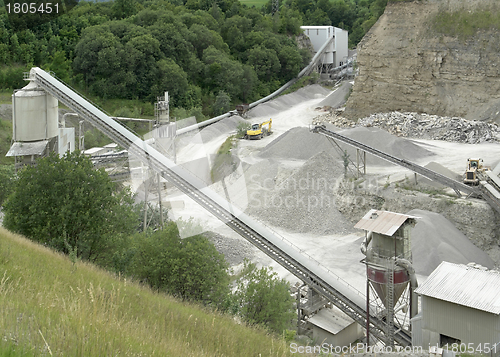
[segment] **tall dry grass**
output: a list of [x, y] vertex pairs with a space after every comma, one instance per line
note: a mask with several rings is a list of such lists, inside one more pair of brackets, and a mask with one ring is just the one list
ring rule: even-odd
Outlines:
[[0, 227], [0, 352], [14, 349], [14, 355], [79, 356], [290, 356], [289, 348], [283, 340], [276, 339], [261, 330], [237, 324], [231, 317], [212, 313], [198, 306], [177, 301], [171, 297], [156, 293], [138, 284], [114, 277], [107, 272], [86, 263], [78, 262], [74, 265], [67, 257], [36, 244], [20, 236], [11, 233]]

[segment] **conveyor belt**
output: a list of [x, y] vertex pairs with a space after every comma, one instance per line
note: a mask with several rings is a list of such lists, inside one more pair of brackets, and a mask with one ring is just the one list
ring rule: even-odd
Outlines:
[[[403, 159], [401, 159], [364, 144], [335, 132], [328, 130], [323, 126], [316, 126], [311, 129], [313, 132], [321, 134], [333, 139], [341, 141], [354, 147], [358, 148], [378, 157], [395, 164], [402, 166], [430, 179], [436, 181], [453, 189], [460, 198], [461, 192], [471, 195], [480, 195], [494, 209], [500, 213], [500, 192], [491, 185], [487, 185], [481, 184], [479, 189], [464, 184], [421, 166]], [[494, 174], [487, 172], [491, 182], [500, 188], [500, 180], [497, 176], [493, 177]]]
[[[32, 68], [29, 79], [36, 82], [39, 86], [87, 120], [115, 142], [136, 156], [143, 162], [223, 222], [232, 229], [257, 247], [312, 288], [325, 297], [349, 316], [362, 325], [366, 327], [366, 297], [310, 257], [300, 252], [298, 248], [277, 235], [266, 227], [253, 219], [209, 189], [203, 182], [181, 167], [177, 165], [112, 119], [65, 85], [39, 68]], [[370, 334], [382, 340], [386, 325], [381, 319], [374, 316], [370, 316]], [[407, 331], [401, 330], [395, 334], [395, 342], [403, 346], [411, 345], [411, 337]]]
[[333, 139], [338, 140], [355, 147], [363, 150], [373, 155], [390, 162], [404, 167], [430, 179], [452, 188], [460, 197], [460, 192], [471, 194], [480, 194], [477, 190], [471, 187], [421, 166], [403, 159], [401, 159], [364, 144], [335, 132], [328, 130], [323, 126], [316, 126], [312, 128], [313, 132], [321, 134]]

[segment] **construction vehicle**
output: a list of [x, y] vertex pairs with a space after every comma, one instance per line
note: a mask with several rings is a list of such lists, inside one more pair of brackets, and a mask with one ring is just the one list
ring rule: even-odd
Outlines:
[[[271, 129], [272, 123], [272, 119], [268, 119], [270, 120], [263, 122], [259, 124], [253, 124], [250, 129], [246, 131], [245, 139], [262, 139], [264, 135], [265, 136], [269, 135], [272, 133]], [[263, 127], [268, 124], [269, 124], [268, 128]]]
[[483, 160], [479, 158], [469, 158], [468, 160], [466, 172], [465, 171], [463, 183], [469, 185], [478, 185], [483, 178], [482, 177], [484, 172], [489, 170], [489, 168], [483, 165]]

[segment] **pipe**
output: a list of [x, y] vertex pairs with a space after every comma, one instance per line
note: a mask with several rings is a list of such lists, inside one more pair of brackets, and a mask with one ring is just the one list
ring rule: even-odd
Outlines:
[[418, 283], [415, 271], [410, 261], [405, 259], [397, 258], [395, 262], [396, 265], [401, 267], [406, 270], [410, 278], [410, 301], [411, 299], [410, 306], [410, 318], [412, 318], [418, 314], [418, 298], [414, 291], [418, 287]]
[[[251, 109], [258, 105], [270, 100], [281, 93], [295, 83], [299, 79], [303, 76], [307, 74], [311, 71], [318, 60], [319, 60], [320, 56], [324, 54], [324, 51], [333, 39], [335, 37], [332, 37], [323, 45], [313, 57], [308, 65], [298, 74], [296, 78], [292, 79], [285, 84], [274, 92], [265, 97], [250, 104], [248, 108]], [[207, 125], [211, 124], [220, 120], [227, 117], [238, 114], [236, 110], [234, 110], [213, 118], [190, 126], [177, 130], [177, 135], [181, 135], [190, 131], [195, 130]]]
[[362, 243], [360, 247], [361, 252], [368, 258], [366, 259], [370, 259], [372, 255], [371, 250], [372, 249], [368, 249], [368, 246], [372, 239], [372, 231], [369, 231], [367, 235]]

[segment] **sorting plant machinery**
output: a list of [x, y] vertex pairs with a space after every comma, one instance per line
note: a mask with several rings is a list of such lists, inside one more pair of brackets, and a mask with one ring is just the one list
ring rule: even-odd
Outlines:
[[326, 129], [325, 125], [318, 125], [311, 128], [311, 132], [321, 134], [332, 140], [337, 140], [392, 163], [406, 168], [427, 178], [452, 188], [456, 192], [457, 196], [461, 197], [461, 193], [467, 193], [469, 196], [473, 195], [480, 196], [487, 201], [491, 207], [500, 213], [500, 178], [489, 171], [485, 171], [488, 178], [487, 181], [480, 181], [479, 189], [447, 177], [434, 171], [409, 161], [394, 156], [347, 137], [335, 132]]
[[[261, 139], [264, 137], [262, 136], [267, 136], [271, 134], [272, 132], [272, 119], [268, 119], [270, 120], [263, 122], [259, 124], [253, 124], [250, 129], [246, 131], [245, 139]], [[265, 125], [268, 125], [268, 128], [265, 128]]]
[[[182, 167], [176, 164], [132, 133], [82, 97], [42, 69], [34, 67], [24, 79], [31, 81], [74, 111], [101, 131], [119, 145], [128, 150], [129, 154], [134, 155], [213, 215], [265, 253], [342, 311], [364, 327], [369, 326], [370, 334], [381, 341], [385, 340], [384, 336], [387, 330], [387, 323], [381, 318], [370, 315], [367, 320], [366, 307], [366, 297], [360, 292], [315, 260], [299, 251], [295, 246], [253, 219], [214, 192], [204, 183]], [[411, 346], [411, 333], [404, 329], [398, 329], [394, 334], [394, 341], [401, 346]]]

